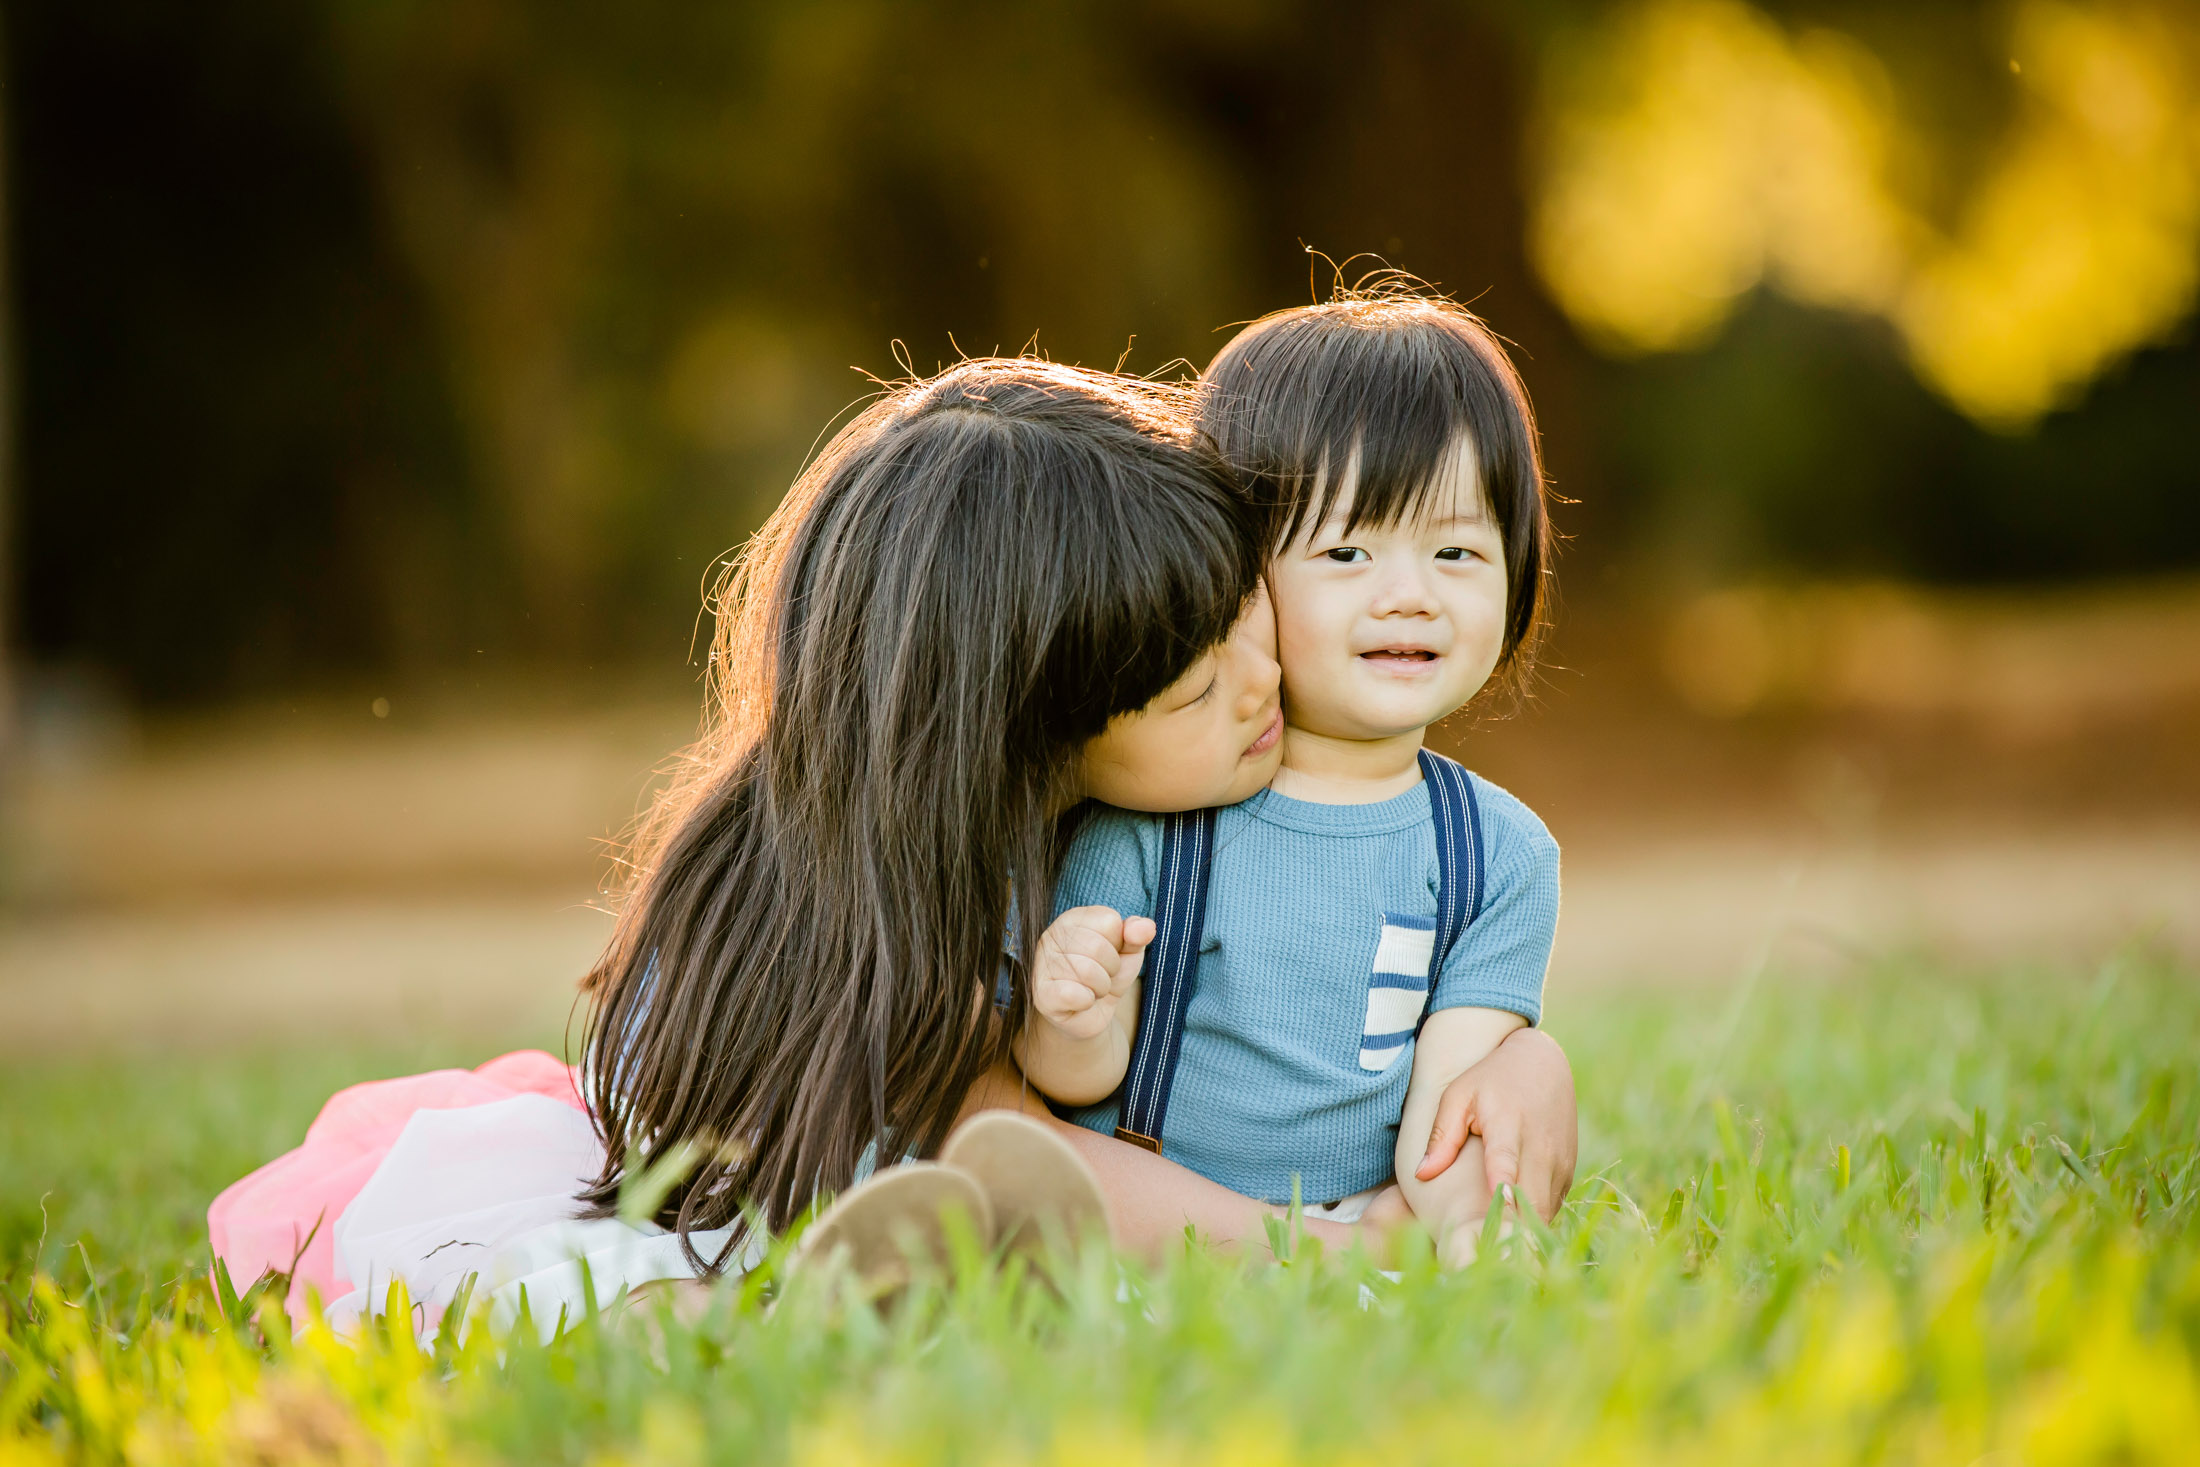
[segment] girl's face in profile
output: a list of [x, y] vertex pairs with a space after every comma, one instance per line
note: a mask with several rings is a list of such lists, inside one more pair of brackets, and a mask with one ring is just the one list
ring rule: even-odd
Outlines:
[[1188, 810], [1237, 803], [1269, 785], [1283, 753], [1275, 618], [1264, 586], [1256, 593], [1229, 638], [1193, 664], [1186, 674], [1142, 709], [1113, 718], [1103, 733], [1086, 744], [1081, 755], [1082, 793], [1120, 808], [1153, 812]]

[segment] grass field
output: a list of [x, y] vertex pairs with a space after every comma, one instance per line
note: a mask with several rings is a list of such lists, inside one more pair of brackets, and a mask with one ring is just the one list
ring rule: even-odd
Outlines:
[[729, 1290], [701, 1323], [577, 1329], [551, 1344], [442, 1339], [432, 1353], [380, 1338], [353, 1349], [308, 1331], [291, 1340], [273, 1312], [231, 1325], [204, 1279], [203, 1205], [217, 1187], [294, 1141], [334, 1085], [482, 1053], [374, 1051], [16, 1062], [0, 1078], [0, 1462], [749, 1462], [1728, 1462], [2173, 1463], [2200, 1458], [2200, 973], [2129, 956], [2092, 971], [1961, 974], [1898, 964], [1829, 984], [1767, 981], [1734, 992], [1632, 994], [1561, 1003], [1551, 1022], [1574, 1058], [1583, 1098], [1583, 1176], [1554, 1230], [1447, 1277], [1418, 1262], [1392, 1282], [1361, 1258], [1299, 1255], [1282, 1268], [1191, 1251], [1153, 1269], [1084, 1257], [1056, 1293], [986, 1273], [918, 1297], [885, 1323], [818, 1288]]

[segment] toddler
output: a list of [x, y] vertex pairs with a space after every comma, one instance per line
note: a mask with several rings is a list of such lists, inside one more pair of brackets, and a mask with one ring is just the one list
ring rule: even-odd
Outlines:
[[1511, 795], [1424, 748], [1426, 731], [1498, 679], [1522, 676], [1541, 624], [1548, 531], [1532, 411], [1510, 361], [1478, 319], [1450, 302], [1388, 292], [1279, 313], [1252, 325], [1223, 350], [1202, 381], [1202, 423], [1266, 510], [1285, 721], [1281, 765], [1270, 788], [1223, 810], [1160, 816], [1097, 805], [1076, 834], [1055, 894], [1058, 914], [1032, 964], [1032, 1013], [1017, 1045], [1026, 1076], [1081, 1124], [1144, 1144], [1243, 1194], [1280, 1203], [1297, 1195], [1324, 1214], [1351, 1221], [1394, 1175], [1448, 1265], [1469, 1259], [1486, 1200], [1478, 1147], [1422, 1176], [1438, 1101], [1446, 1085], [1520, 1026], [1536, 1022], [1558, 908], [1559, 851], [1539, 820]]

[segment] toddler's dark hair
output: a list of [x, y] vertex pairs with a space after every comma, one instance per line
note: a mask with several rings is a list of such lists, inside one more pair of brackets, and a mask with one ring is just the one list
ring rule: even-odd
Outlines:
[[1271, 545], [1288, 544], [1326, 522], [1335, 510], [1356, 457], [1357, 481], [1345, 528], [1384, 527], [1421, 512], [1463, 438], [1471, 444], [1487, 508], [1502, 536], [1508, 572], [1508, 607], [1496, 678], [1517, 688], [1524, 683], [1547, 618], [1547, 580], [1552, 544], [1533, 408], [1513, 364], [1485, 323], [1461, 305], [1393, 280], [1371, 289], [1340, 289], [1329, 302], [1280, 311], [1253, 322], [1226, 345], [1202, 375], [1199, 424], [1238, 474], [1268, 522]]

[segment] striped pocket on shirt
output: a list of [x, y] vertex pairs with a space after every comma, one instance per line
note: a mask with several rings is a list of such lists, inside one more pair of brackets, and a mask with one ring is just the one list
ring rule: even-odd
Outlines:
[[1412, 1040], [1428, 994], [1435, 935], [1435, 919], [1385, 913], [1370, 980], [1359, 1058], [1360, 1068], [1374, 1072], [1387, 1069]]

